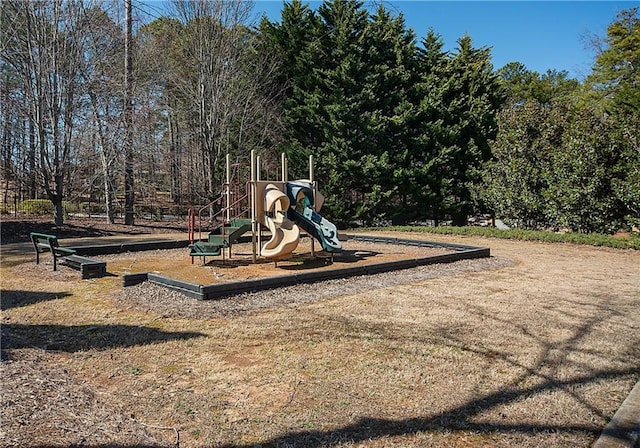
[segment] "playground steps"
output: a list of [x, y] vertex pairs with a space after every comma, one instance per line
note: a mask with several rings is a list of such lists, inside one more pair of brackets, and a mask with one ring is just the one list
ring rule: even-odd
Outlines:
[[251, 220], [247, 219], [237, 218], [217, 228], [208, 235], [208, 242], [211, 244], [216, 244], [222, 247], [229, 247], [229, 245], [235, 242], [238, 238], [251, 229]]
[[[223, 248], [227, 248], [241, 237], [245, 233], [251, 230], [251, 219], [236, 218], [226, 223], [209, 233], [207, 241], [196, 242], [190, 246], [191, 251], [190, 256], [198, 256], [203, 257], [220, 255]], [[206, 261], [206, 258], [202, 261]]]
[[222, 246], [216, 244], [212, 244], [205, 242], [197, 242], [189, 246], [191, 250], [190, 256], [216, 256], [220, 255]]

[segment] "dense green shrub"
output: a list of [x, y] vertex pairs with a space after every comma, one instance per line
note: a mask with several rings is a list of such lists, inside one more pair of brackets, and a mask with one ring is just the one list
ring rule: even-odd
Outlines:
[[23, 213], [37, 215], [48, 215], [53, 213], [53, 205], [51, 201], [47, 199], [31, 199], [22, 201], [18, 205], [18, 211]]
[[[17, 205], [17, 209], [18, 213], [22, 213], [30, 215], [52, 215], [54, 211], [53, 203], [47, 199], [29, 199], [19, 202]], [[65, 214], [76, 212], [78, 207], [72, 203], [67, 201], [63, 201], [63, 209]]]

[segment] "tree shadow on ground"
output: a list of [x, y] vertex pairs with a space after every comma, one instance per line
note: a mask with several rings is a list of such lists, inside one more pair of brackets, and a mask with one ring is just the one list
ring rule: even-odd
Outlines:
[[11, 221], [3, 222], [2, 227], [2, 244], [7, 244], [17, 242], [26, 242], [30, 241], [30, 233], [35, 232], [54, 235], [61, 239], [66, 238], [95, 237], [101, 237], [114, 235], [116, 233], [103, 229], [90, 227], [78, 226], [68, 223], [58, 226], [51, 222], [34, 222], [28, 221]]
[[611, 380], [637, 374], [639, 369], [625, 369], [623, 370], [608, 370], [566, 381], [551, 381], [528, 388], [502, 390], [468, 402], [463, 405], [442, 413], [423, 418], [418, 417], [398, 420], [364, 417], [349, 425], [334, 430], [322, 431], [313, 430], [293, 432], [255, 444], [251, 443], [243, 445], [231, 444], [223, 445], [219, 448], [249, 448], [257, 446], [272, 447], [299, 447], [312, 448], [329, 447], [347, 443], [358, 443], [390, 437], [409, 436], [424, 432], [447, 433], [454, 431], [476, 432], [485, 434], [498, 433], [580, 433], [596, 438], [601, 431], [592, 425], [538, 424], [516, 424], [482, 423], [474, 422], [473, 419], [487, 410], [538, 394], [580, 387], [603, 380]]
[[51, 300], [54, 300], [66, 297], [70, 295], [68, 292], [46, 292], [34, 291], [12, 290], [2, 290], [0, 294], [0, 309], [4, 311], [9, 309], [22, 307], [34, 304]]
[[270, 264], [277, 262], [278, 268], [287, 271], [294, 271], [314, 269], [332, 264], [332, 256], [333, 254], [333, 261], [337, 261], [341, 263], [356, 263], [360, 261], [380, 255], [380, 252], [360, 250], [345, 250], [332, 254], [319, 250], [313, 257], [310, 253], [295, 254], [279, 260], [259, 258], [255, 262], [249, 257], [251, 253], [235, 254], [235, 258], [219, 259], [212, 259], [203, 265], [221, 269], [232, 269], [243, 266], [249, 266], [255, 264]]
[[[247, 448], [256, 446], [321, 448], [397, 437], [410, 436], [425, 433], [445, 434], [457, 431], [487, 434], [501, 434], [516, 433], [532, 435], [544, 433], [578, 434], [596, 439], [603, 429], [596, 421], [571, 424], [548, 422], [525, 422], [477, 421], [487, 412], [537, 396], [558, 393], [567, 394], [594, 415], [606, 421], [609, 417], [578, 392], [583, 389], [602, 382], [613, 382], [639, 377], [640, 365], [632, 359], [623, 359], [605, 350], [582, 349], [582, 342], [592, 334], [596, 328], [620, 316], [620, 311], [611, 307], [605, 298], [588, 304], [576, 303], [570, 300], [559, 301], [551, 312], [566, 317], [572, 314], [565, 309], [572, 306], [578, 309], [587, 306], [592, 313], [588, 316], [576, 314], [572, 324], [561, 324], [567, 332], [562, 341], [551, 341], [536, 333], [524, 323], [511, 321], [503, 317], [487, 313], [481, 308], [465, 303], [466, 309], [477, 318], [490, 320], [496, 325], [508, 326], [527, 338], [539, 351], [534, 363], [526, 364], [514, 360], [509, 351], [501, 351], [446, 325], [435, 329], [431, 335], [404, 335], [395, 328], [382, 327], [377, 329], [385, 340], [394, 340], [400, 343], [407, 338], [427, 345], [436, 342], [444, 346], [470, 352], [494, 361], [499, 360], [521, 370], [521, 374], [498, 390], [468, 401], [461, 405], [432, 415], [395, 419], [364, 417], [350, 424], [331, 430], [305, 430], [290, 432], [258, 443], [221, 445], [221, 448]], [[614, 360], [618, 367], [598, 368], [573, 359], [580, 353], [602, 359]], [[577, 373], [568, 378], [562, 375], [562, 366], [575, 368]]]
[[359, 250], [345, 250], [332, 254], [324, 252], [318, 252], [315, 257], [308, 254], [302, 254], [298, 256], [283, 260], [285, 262], [292, 262], [297, 264], [283, 265], [277, 266], [284, 270], [298, 270], [313, 269], [333, 264], [333, 262], [338, 262], [347, 264], [356, 263], [375, 256], [380, 255], [380, 252]]
[[207, 335], [195, 332], [167, 332], [152, 328], [142, 326], [126, 325], [87, 325], [73, 326], [51, 325], [34, 325], [12, 324], [2, 324], [2, 350], [26, 348], [40, 348], [45, 350], [64, 351], [69, 353], [93, 349], [102, 350], [119, 347], [127, 347], [202, 337]]
[[118, 235], [138, 235], [152, 233], [156, 231], [186, 231], [186, 226], [175, 224], [170, 225], [162, 222], [155, 223], [151, 222], [144, 223], [138, 223], [134, 226], [126, 226], [122, 224], [106, 224], [99, 221], [79, 220], [74, 224], [74, 220], [70, 220], [59, 226], [47, 221], [27, 219], [23, 220], [3, 220], [0, 230], [0, 243], [5, 244], [30, 241], [29, 233], [35, 232], [55, 235], [60, 239], [93, 237], [97, 238]]
[[381, 252], [364, 250], [343, 250], [334, 254], [334, 259], [339, 261], [343, 263], [354, 263], [369, 258], [374, 257], [381, 254]]

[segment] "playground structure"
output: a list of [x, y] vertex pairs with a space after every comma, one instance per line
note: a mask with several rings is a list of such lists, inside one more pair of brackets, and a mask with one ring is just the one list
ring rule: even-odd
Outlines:
[[[251, 157], [250, 178], [245, 187], [245, 195], [241, 194], [240, 181], [232, 182], [230, 156], [226, 155], [226, 178], [220, 198], [198, 209], [198, 236], [196, 240], [196, 212], [192, 209], [189, 214], [189, 248], [193, 263], [194, 257], [202, 257], [205, 264], [207, 256], [226, 256], [231, 257], [231, 246], [250, 231], [252, 246], [252, 258], [255, 263], [259, 255], [277, 261], [285, 258], [294, 252], [300, 240], [301, 228], [312, 238], [311, 253], [315, 256], [315, 239], [319, 242], [323, 250], [331, 254], [338, 252], [342, 249], [336, 226], [319, 214], [325, 199], [318, 190], [314, 177], [313, 156], [309, 156], [309, 179], [288, 181], [286, 156], [281, 154], [281, 181], [261, 180], [261, 167], [260, 158], [252, 150]], [[203, 239], [202, 232], [202, 212], [213, 209], [216, 204], [220, 204], [220, 210], [209, 219], [218, 225]], [[269, 230], [269, 239], [263, 243], [263, 229]]]
[[[87, 258], [89, 256], [162, 249], [190, 248], [191, 264], [196, 256], [202, 257], [206, 265], [206, 256], [231, 256], [234, 243], [251, 243], [253, 264], [259, 256], [276, 261], [272, 271], [265, 270], [265, 263], [243, 279], [213, 279], [213, 283], [201, 284], [202, 278], [174, 278], [180, 267], [172, 265], [164, 276], [161, 271], [123, 272], [122, 277], [123, 288], [147, 281], [199, 300], [217, 299], [238, 294], [307, 283], [371, 275], [439, 263], [449, 263], [460, 260], [489, 257], [491, 252], [488, 248], [449, 243], [381, 236], [343, 235], [347, 241], [382, 244], [392, 247], [409, 246], [420, 250], [400, 257], [378, 261], [374, 257], [382, 253], [365, 249], [362, 255], [357, 255], [359, 249], [342, 250], [336, 226], [319, 214], [324, 200], [313, 177], [313, 158], [309, 157], [309, 179], [287, 181], [287, 159], [282, 155], [282, 180], [260, 180], [260, 159], [252, 152], [250, 179], [245, 185], [231, 181], [231, 164], [228, 155], [226, 159], [227, 178], [220, 198], [198, 210], [198, 239], [196, 240], [196, 210], [189, 210], [189, 240], [151, 240], [75, 246], [59, 249], [55, 235], [32, 235], [37, 262], [42, 251], [51, 251], [54, 256], [66, 259], [73, 258], [73, 263], [64, 263], [83, 271], [83, 276], [106, 275], [106, 262]], [[291, 263], [284, 263], [283, 274], [277, 273], [279, 260], [283, 260], [294, 252], [300, 241], [301, 229], [309, 235], [311, 256], [315, 258], [314, 242], [318, 241], [324, 251], [330, 255], [332, 263], [325, 263], [329, 257], [323, 256], [325, 264], [303, 263], [304, 269], [291, 269]], [[207, 218], [218, 225], [202, 239], [202, 213], [217, 204], [221, 207]], [[432, 248], [446, 252], [433, 254]], [[295, 264], [300, 259], [292, 256]], [[263, 235], [264, 228], [270, 231]]]

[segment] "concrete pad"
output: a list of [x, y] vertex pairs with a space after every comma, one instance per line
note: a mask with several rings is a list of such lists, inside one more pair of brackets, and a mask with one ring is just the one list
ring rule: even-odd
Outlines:
[[640, 380], [634, 387], [612, 419], [605, 427], [598, 440], [594, 443], [593, 448], [636, 448], [640, 447]]

